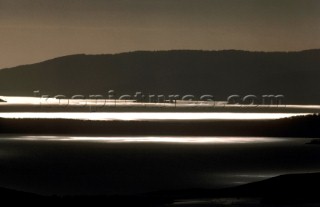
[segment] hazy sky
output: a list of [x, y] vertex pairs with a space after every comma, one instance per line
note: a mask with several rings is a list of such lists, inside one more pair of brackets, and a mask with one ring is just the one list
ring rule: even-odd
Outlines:
[[287, 51], [320, 48], [320, 1], [316, 0], [0, 0], [0, 68], [37, 62], [59, 56], [78, 53], [96, 54], [105, 53], [115, 53], [127, 51], [142, 50], [197, 49], [213, 50], [230, 49], [237, 49], [267, 51]]

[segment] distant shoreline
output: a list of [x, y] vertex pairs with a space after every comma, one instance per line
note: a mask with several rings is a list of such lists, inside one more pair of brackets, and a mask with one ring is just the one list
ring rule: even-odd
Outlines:
[[1, 134], [23, 134], [46, 135], [93, 135], [128, 136], [230, 136], [269, 137], [293, 137], [316, 138], [320, 137], [320, 127], [319, 129], [320, 117], [317, 115], [308, 115], [281, 119], [277, 120], [168, 120], [159, 120], [141, 121], [137, 120], [123, 121], [93, 121], [62, 119], [8, 119], [0, 118], [0, 128]]

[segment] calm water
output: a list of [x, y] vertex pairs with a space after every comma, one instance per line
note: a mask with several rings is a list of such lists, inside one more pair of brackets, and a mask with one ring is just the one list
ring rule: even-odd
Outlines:
[[199, 137], [76, 137], [54, 136], [12, 136], [0, 135], [0, 186], [46, 194], [113, 193], [131, 193], [144, 192], [165, 189], [200, 188], [216, 188], [237, 185], [287, 173], [320, 171], [320, 147], [304, 144], [311, 139], [295, 138], [273, 138]]

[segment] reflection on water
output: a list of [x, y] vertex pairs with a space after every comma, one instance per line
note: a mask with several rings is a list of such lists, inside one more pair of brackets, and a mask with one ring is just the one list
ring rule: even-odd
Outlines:
[[6, 138], [1, 139], [19, 140], [40, 141], [72, 141], [76, 142], [80, 141], [89, 142], [114, 143], [173, 143], [196, 144], [242, 144], [240, 143], [247, 144], [267, 143], [288, 141], [288, 138], [277, 138], [255, 137], [144, 137], [146, 136], [140, 137], [85, 137], [75, 136], [77, 137], [69, 136], [18, 136], [20, 137]]
[[77, 113], [58, 113], [60, 112], [52, 113], [16, 113], [0, 113], [0, 117], [5, 118], [31, 118], [54, 119], [60, 118], [67, 119], [95, 120], [214, 120], [219, 119], [236, 120], [245, 120], [268, 119], [276, 119], [290, 117], [300, 115], [308, 115], [305, 113], [243, 113], [146, 113], [142, 112], [136, 113]]

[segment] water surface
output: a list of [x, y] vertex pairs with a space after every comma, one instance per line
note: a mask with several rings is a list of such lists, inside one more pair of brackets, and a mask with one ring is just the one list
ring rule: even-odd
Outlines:
[[320, 150], [317, 146], [305, 145], [310, 139], [273, 138], [259, 137], [253, 138], [239, 137], [131, 137], [80, 137], [58, 136], [30, 136], [2, 135], [0, 139], [0, 186], [46, 194], [113, 194], [117, 193], [121, 194], [145, 192], [168, 189], [203, 188], [217, 188], [237, 185], [263, 179], [282, 174], [300, 172], [313, 172], [320, 171]]

